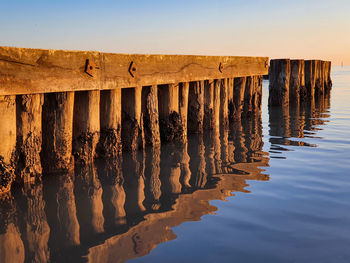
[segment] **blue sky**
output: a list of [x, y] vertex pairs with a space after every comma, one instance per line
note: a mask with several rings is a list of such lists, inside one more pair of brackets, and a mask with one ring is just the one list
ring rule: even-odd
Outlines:
[[0, 20], [0, 45], [24, 47], [81, 50], [96, 50], [106, 52], [129, 53], [155, 53], [188, 54], [267, 56], [271, 57], [312, 58], [331, 59], [336, 65], [342, 61], [350, 65], [350, 0], [344, 0], [280, 0], [276, 1], [240, 0], [215, 0], [142, 1], [138, 0], [110, 1], [25, 0], [12, 0], [8, 1], [0, 0], [1, 11]]

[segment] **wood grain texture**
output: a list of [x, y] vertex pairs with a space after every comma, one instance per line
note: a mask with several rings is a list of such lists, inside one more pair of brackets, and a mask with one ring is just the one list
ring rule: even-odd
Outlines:
[[[268, 57], [203, 56], [185, 55], [148, 55], [103, 53], [91, 51], [73, 51], [51, 50], [4, 47], [0, 47], [0, 95], [28, 94], [86, 90], [99, 90], [174, 83], [196, 81], [208, 79], [216, 79], [258, 75], [266, 75], [268, 71]], [[93, 77], [85, 73], [85, 67], [87, 59], [97, 65], [100, 69], [95, 69]], [[131, 61], [136, 69], [132, 76], [129, 71]], [[220, 62], [224, 66], [220, 72], [219, 68]]]

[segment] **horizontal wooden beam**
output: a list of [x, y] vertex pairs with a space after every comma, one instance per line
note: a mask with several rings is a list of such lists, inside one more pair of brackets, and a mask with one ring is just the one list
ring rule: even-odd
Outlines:
[[71, 51], [0, 47], [0, 95], [9, 95], [43, 93], [86, 90], [100, 90], [152, 85], [157, 84], [164, 84], [234, 77], [239, 77], [268, 74], [268, 57], [203, 56], [185, 55], [149, 55], [104, 53], [87, 51]]

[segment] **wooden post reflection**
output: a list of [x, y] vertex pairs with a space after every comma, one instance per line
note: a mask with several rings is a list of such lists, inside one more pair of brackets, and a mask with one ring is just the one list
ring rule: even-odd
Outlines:
[[16, 211], [16, 206], [12, 196], [9, 194], [1, 196], [3, 197], [0, 200], [1, 213], [0, 214], [0, 262], [20, 263], [25, 261], [25, 251], [24, 246], [18, 226], [16, 223], [16, 217], [15, 219]]
[[51, 259], [62, 256], [61, 251], [62, 249], [74, 247], [80, 245], [80, 227], [77, 216], [76, 200], [74, 192], [73, 174], [69, 173], [63, 173], [44, 179], [44, 198], [46, 203], [47, 217], [50, 228], [50, 234], [49, 243]]
[[144, 191], [145, 185], [145, 174], [144, 176], [145, 168], [145, 164], [144, 155], [143, 151], [134, 151], [129, 154], [125, 154], [123, 160], [123, 171], [125, 182], [125, 187], [126, 197], [125, 208], [127, 215], [127, 217], [144, 212], [145, 208], [143, 203], [145, 199], [145, 195]]
[[190, 157], [188, 153], [188, 143], [184, 144], [182, 144], [180, 149], [181, 153], [180, 156], [181, 174], [181, 181], [184, 187], [189, 188], [190, 188], [191, 171], [190, 168], [189, 163], [190, 165]]
[[168, 195], [172, 195], [181, 193], [182, 187], [180, 180], [181, 174], [181, 151], [176, 145], [172, 144], [168, 144], [163, 146], [162, 151], [161, 171], [162, 189], [162, 193]]
[[102, 187], [97, 174], [97, 170], [95, 165], [90, 164], [92, 165], [76, 166], [75, 173], [75, 189], [78, 219], [80, 224], [80, 230], [81, 240], [87, 241], [88, 238], [96, 234], [104, 232], [104, 219], [103, 212], [102, 191]]
[[222, 169], [222, 173], [227, 173], [228, 171], [228, 169], [227, 168], [230, 162], [229, 161], [229, 156], [228, 137], [228, 131], [227, 129], [223, 129], [220, 133], [221, 149], [221, 156], [222, 166], [221, 164]]
[[190, 164], [190, 170], [192, 171], [191, 178], [190, 182], [191, 186], [197, 189], [199, 188], [203, 188], [205, 186], [207, 178], [206, 168], [205, 153], [205, 149], [203, 140], [203, 136], [199, 135], [200, 136], [194, 136], [189, 138], [189, 142], [188, 146], [189, 148]]
[[231, 137], [235, 148], [234, 153], [235, 162], [238, 163], [243, 163], [247, 161], [247, 149], [245, 146], [245, 138], [243, 130], [242, 123], [241, 119], [239, 118], [234, 121], [231, 125], [231, 130], [230, 128], [231, 134], [230, 138]]
[[118, 225], [122, 225], [126, 223], [126, 213], [124, 208], [126, 195], [123, 187], [124, 185], [124, 180], [123, 176], [121, 162], [113, 165], [108, 160], [99, 162], [98, 169], [98, 175], [101, 182], [102, 187], [103, 191], [102, 195], [103, 205], [103, 214], [105, 222], [104, 223], [105, 227], [112, 227]]
[[25, 257], [27, 262], [46, 262], [50, 261], [50, 254], [48, 244], [50, 233], [50, 228], [47, 221], [45, 210], [46, 203], [43, 199], [43, 185], [41, 184], [27, 184], [22, 190], [21, 195], [17, 198], [18, 204], [23, 206], [19, 211], [19, 224], [21, 229], [25, 250]]
[[146, 148], [145, 175], [145, 199], [144, 203], [148, 210], [154, 211], [160, 208], [161, 187], [160, 172], [160, 157], [161, 151], [160, 147]]

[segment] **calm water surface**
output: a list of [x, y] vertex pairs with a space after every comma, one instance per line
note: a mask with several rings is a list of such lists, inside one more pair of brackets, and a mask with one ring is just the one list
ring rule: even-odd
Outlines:
[[230, 130], [219, 133], [207, 133], [203, 136], [191, 136], [187, 145], [181, 147], [168, 145], [159, 149], [148, 150], [143, 154], [125, 155], [123, 167], [110, 167], [105, 164], [87, 167], [77, 167], [73, 173], [50, 176], [41, 184], [34, 184], [0, 199], [0, 262], [123, 262], [127, 261], [134, 262], [350, 262], [350, 67], [333, 68], [333, 88], [329, 97], [298, 107], [267, 109], [268, 82], [264, 82], [262, 115], [253, 117], [231, 126]]

